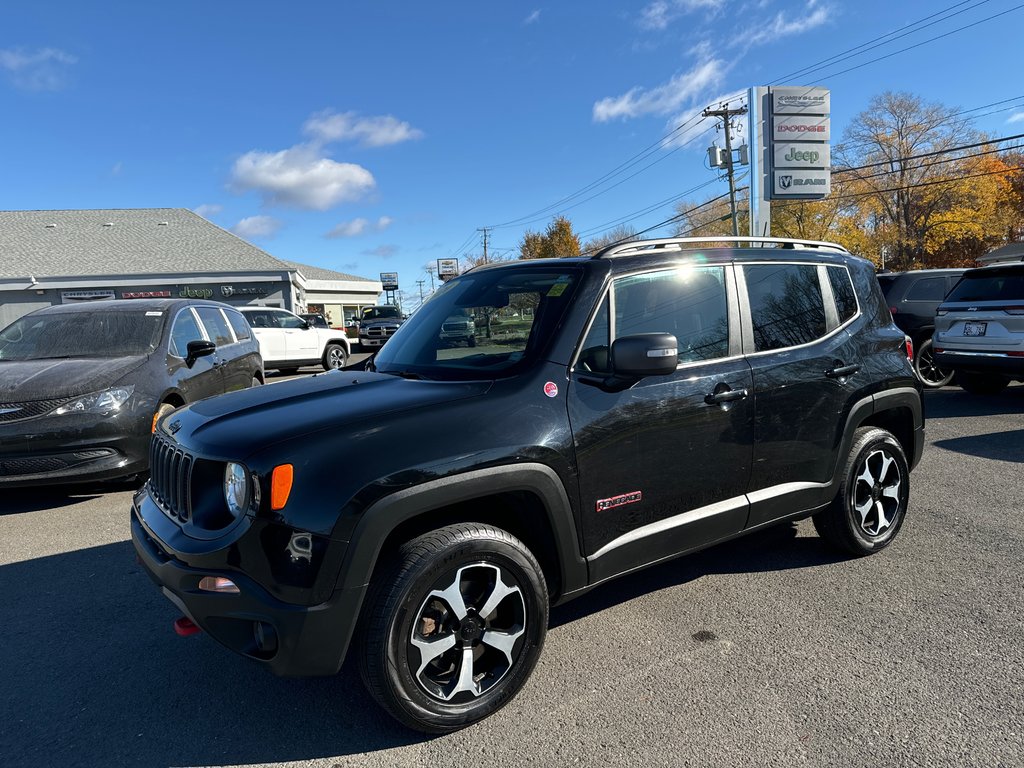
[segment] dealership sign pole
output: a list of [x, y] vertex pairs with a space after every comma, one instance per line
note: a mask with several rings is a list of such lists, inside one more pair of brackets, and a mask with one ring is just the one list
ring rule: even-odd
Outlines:
[[749, 91], [751, 134], [756, 141], [751, 170], [751, 200], [754, 206], [750, 219], [750, 236], [771, 236], [771, 200], [817, 200], [825, 197], [831, 192], [830, 121], [830, 90], [817, 87], [754, 87]]

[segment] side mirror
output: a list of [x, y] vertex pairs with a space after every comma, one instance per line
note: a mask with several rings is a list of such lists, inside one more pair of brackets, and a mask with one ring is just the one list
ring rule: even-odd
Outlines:
[[190, 369], [198, 358], [209, 355], [215, 352], [216, 346], [214, 342], [205, 340], [194, 340], [187, 343], [187, 355], [185, 359], [186, 364]]
[[610, 353], [611, 366], [614, 376], [640, 378], [651, 376], [666, 375], [674, 372], [678, 364], [678, 343], [675, 335], [664, 333], [647, 333], [621, 337], [612, 342]]

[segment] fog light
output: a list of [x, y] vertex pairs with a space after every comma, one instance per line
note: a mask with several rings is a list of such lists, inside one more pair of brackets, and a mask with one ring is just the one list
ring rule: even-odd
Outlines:
[[257, 647], [260, 652], [269, 653], [276, 651], [278, 644], [276, 633], [272, 625], [266, 622], [256, 621], [253, 626], [254, 638]]
[[239, 593], [240, 591], [236, 584], [227, 578], [206, 576], [202, 578], [199, 583], [199, 589], [203, 591], [222, 593]]

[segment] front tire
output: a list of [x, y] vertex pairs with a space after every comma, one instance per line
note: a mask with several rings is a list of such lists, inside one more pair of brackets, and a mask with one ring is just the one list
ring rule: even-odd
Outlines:
[[909, 498], [909, 468], [902, 446], [890, 432], [876, 427], [861, 427], [856, 430], [848, 459], [845, 465], [839, 490], [829, 507], [813, 516], [814, 525], [819, 535], [835, 547], [855, 556], [871, 554], [888, 546], [896, 536], [905, 519]]
[[913, 363], [915, 373], [924, 386], [930, 388], [940, 388], [949, 384], [954, 377], [954, 373], [941, 368], [935, 363], [933, 353], [933, 339], [927, 339], [918, 348]]
[[453, 731], [483, 719], [509, 702], [521, 689], [538, 660], [546, 634], [548, 615], [548, 594], [540, 564], [522, 542], [505, 531], [481, 524], [465, 523], [441, 528], [403, 544], [390, 566], [373, 580], [361, 623], [358, 662], [362, 679], [373, 698], [396, 719], [414, 730], [435, 734]]
[[348, 355], [343, 345], [331, 343], [326, 346], [322, 362], [323, 367], [326, 371], [343, 369], [347, 365]]

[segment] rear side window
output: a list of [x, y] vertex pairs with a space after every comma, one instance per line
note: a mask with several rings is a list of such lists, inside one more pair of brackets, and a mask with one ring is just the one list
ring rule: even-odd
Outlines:
[[888, 299], [890, 293], [896, 285], [898, 281], [896, 275], [887, 274], [885, 275], [877, 275], [877, 279], [882, 289], [884, 296]]
[[771, 264], [767, 265], [747, 265], [743, 267], [747, 288], [753, 327], [754, 345], [757, 352], [795, 346], [811, 342], [826, 335], [826, 319], [817, 266], [808, 264]]
[[946, 290], [946, 277], [931, 277], [917, 280], [911, 287], [904, 300], [911, 301], [920, 301], [941, 302], [945, 296]]
[[187, 346], [189, 341], [204, 340], [203, 334], [191, 310], [187, 309], [179, 313], [172, 328], [170, 343], [170, 353], [183, 358], [187, 356]]
[[198, 307], [197, 312], [211, 339], [218, 347], [234, 343], [230, 329], [221, 312], [218, 308], [212, 307]]
[[303, 328], [305, 325], [305, 321], [298, 317], [286, 312], [278, 311], [273, 313], [276, 323], [276, 327], [291, 329]]
[[257, 311], [249, 311], [243, 314], [252, 328], [271, 328], [278, 327], [274, 314], [268, 310], [259, 310]]
[[239, 313], [232, 310], [224, 310], [224, 314], [226, 315], [233, 330], [238, 340], [246, 340], [250, 338], [251, 334], [249, 326], [244, 317]]
[[827, 273], [835, 301], [840, 325], [844, 323], [855, 315], [857, 311], [857, 302], [855, 293], [848, 270], [842, 267], [828, 266]]
[[1024, 272], [1018, 271], [1011, 272], [999, 270], [988, 274], [965, 276], [952, 290], [946, 298], [947, 301], [957, 301], [961, 302], [976, 301], [1024, 301]]

